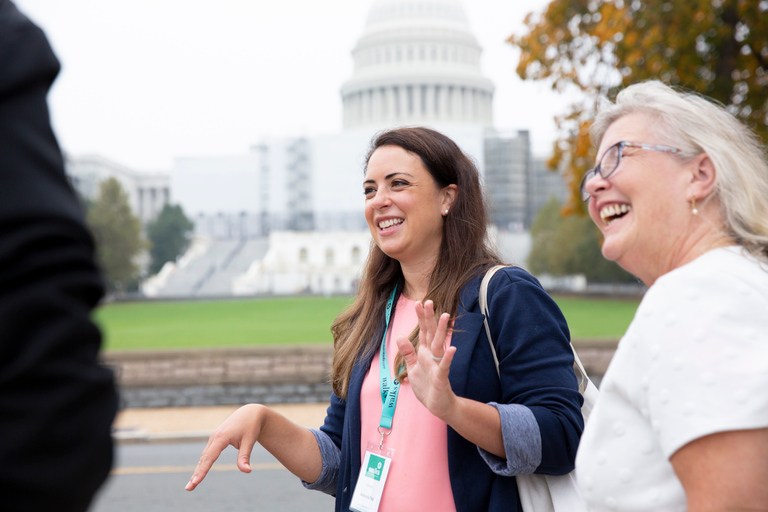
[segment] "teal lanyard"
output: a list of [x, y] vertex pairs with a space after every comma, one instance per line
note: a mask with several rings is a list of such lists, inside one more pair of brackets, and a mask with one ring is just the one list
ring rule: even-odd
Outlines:
[[391, 430], [400, 383], [397, 379], [390, 377], [390, 373], [386, 350], [387, 332], [397, 287], [396, 285], [386, 305], [385, 320], [385, 329], [380, 350], [380, 374], [382, 403], [383, 403], [380, 423], [378, 431], [382, 436], [382, 444], [385, 435], [389, 435], [389, 432], [382, 432], [383, 429]]

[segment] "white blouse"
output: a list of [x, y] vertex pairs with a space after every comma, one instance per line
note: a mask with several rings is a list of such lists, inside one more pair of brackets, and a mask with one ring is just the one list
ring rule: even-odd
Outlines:
[[686, 511], [686, 496], [668, 459], [680, 448], [695, 439], [717, 432], [768, 427], [768, 265], [759, 263], [737, 246], [710, 251], [692, 262], [662, 276], [647, 292], [602, 381], [600, 397], [583, 434], [576, 462], [578, 481], [590, 511]]

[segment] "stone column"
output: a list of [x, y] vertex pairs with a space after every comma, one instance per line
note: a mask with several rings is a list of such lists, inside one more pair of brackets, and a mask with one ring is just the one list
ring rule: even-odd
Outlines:
[[359, 91], [356, 96], [357, 96], [357, 125], [359, 126], [363, 124], [364, 120], [364, 106], [365, 100], [364, 95], [364, 91]]
[[376, 88], [372, 90], [372, 122], [375, 124], [381, 124], [383, 119], [382, 112], [382, 92], [381, 88]]
[[463, 108], [463, 88], [458, 88], [454, 87], [453, 92], [453, 98], [452, 113], [451, 120], [456, 121], [463, 121], [463, 117], [464, 113]]
[[444, 92], [443, 105], [445, 107], [443, 110], [443, 121], [451, 121], [454, 113], [454, 105], [453, 96], [455, 93], [455, 88], [447, 84], [444, 88]]
[[412, 119], [419, 122], [423, 120], [424, 117], [422, 111], [423, 104], [422, 101], [422, 88], [421, 84], [415, 84], [412, 86], [413, 102], [413, 115]]
[[426, 106], [425, 119], [433, 122], [436, 118], [436, 85], [427, 85]]
[[395, 106], [396, 104], [395, 113], [395, 118], [404, 119], [407, 115], [407, 104], [406, 91], [404, 86], [395, 86]]
[[150, 203], [148, 215], [148, 218], [152, 217], [156, 211], [156, 209], [157, 189], [153, 187], [153, 188], [149, 189], [149, 195]]
[[462, 90], [462, 120], [466, 122], [471, 122], [472, 118], [471, 113], [471, 89], [465, 87]]
[[350, 115], [349, 96], [345, 94], [342, 98], [343, 110], [343, 127], [350, 127]]
[[356, 126], [356, 117], [355, 113], [356, 99], [356, 95], [353, 93], [347, 96], [348, 125], [348, 126], [352, 127]]
[[361, 124], [364, 125], [371, 122], [372, 118], [372, 92], [369, 88], [368, 90], [361, 91], [362, 107], [362, 115]]

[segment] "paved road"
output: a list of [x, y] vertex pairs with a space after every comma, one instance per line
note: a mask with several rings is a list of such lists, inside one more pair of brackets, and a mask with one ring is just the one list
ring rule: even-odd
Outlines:
[[94, 501], [91, 512], [183, 512], [272, 511], [330, 512], [335, 507], [333, 498], [318, 492], [305, 490], [297, 478], [279, 465], [273, 457], [257, 444], [252, 457], [252, 474], [242, 474], [234, 467], [236, 451], [231, 447], [225, 451], [215, 467], [219, 470], [211, 472], [197, 490], [190, 492], [183, 490], [206, 443], [170, 443], [166, 444], [129, 444], [116, 446], [117, 457], [113, 473]]

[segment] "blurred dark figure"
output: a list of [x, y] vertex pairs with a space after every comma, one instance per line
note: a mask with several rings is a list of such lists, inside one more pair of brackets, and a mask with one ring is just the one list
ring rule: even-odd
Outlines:
[[94, 261], [94, 247], [79, 203], [65, 177], [62, 156], [50, 126], [46, 95], [60, 67], [42, 31], [30, 21], [8, 0], [0, 0], [0, 508], [4, 511], [85, 511], [111, 469], [113, 450], [110, 429], [116, 411], [117, 399], [112, 372], [98, 365], [97, 356], [101, 341], [100, 332], [90, 319], [90, 313], [103, 295], [103, 286]]

